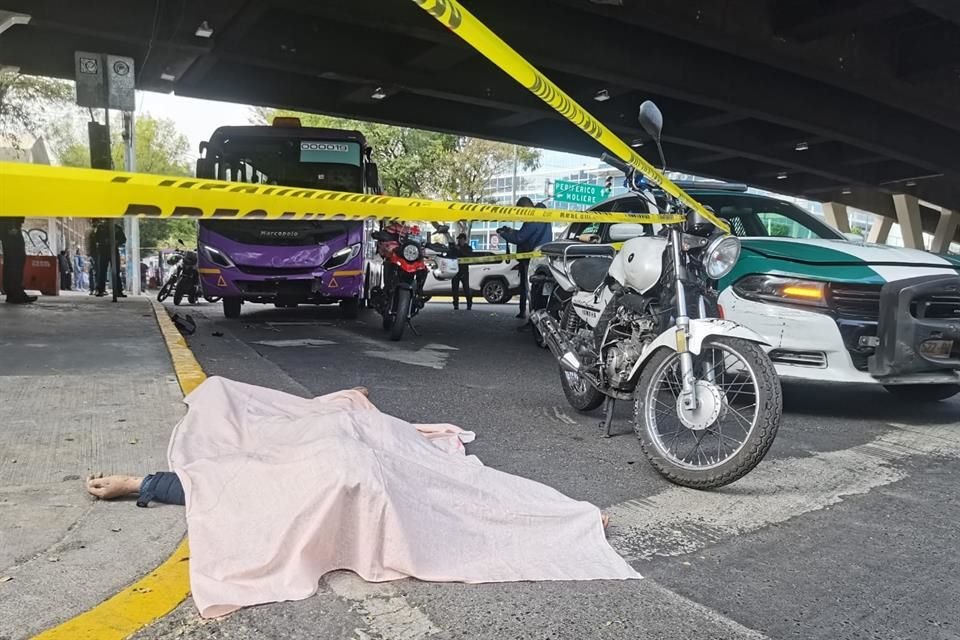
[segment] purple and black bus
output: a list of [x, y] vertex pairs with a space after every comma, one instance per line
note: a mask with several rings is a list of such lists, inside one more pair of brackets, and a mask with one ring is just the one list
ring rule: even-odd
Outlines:
[[[339, 304], [344, 317], [355, 317], [365, 298], [365, 269], [371, 251], [368, 222], [349, 221], [203, 219], [199, 223], [199, 268], [204, 294], [222, 297], [225, 317], [238, 318], [243, 302], [272, 303], [279, 307], [294, 307], [300, 304]], [[297, 118], [276, 118], [271, 126], [230, 126], [218, 128], [208, 141], [200, 144], [201, 157], [197, 161], [197, 177], [242, 182], [359, 193], [376, 193], [379, 189], [378, 173], [363, 135], [357, 131], [303, 127]]]

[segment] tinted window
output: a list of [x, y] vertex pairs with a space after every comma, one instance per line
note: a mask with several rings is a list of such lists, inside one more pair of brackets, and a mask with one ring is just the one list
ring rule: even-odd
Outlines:
[[741, 193], [694, 194], [698, 201], [711, 208], [722, 218], [730, 222], [732, 230], [737, 236], [764, 237], [771, 237], [843, 239], [842, 235], [798, 207], [786, 202], [763, 196], [749, 195]]

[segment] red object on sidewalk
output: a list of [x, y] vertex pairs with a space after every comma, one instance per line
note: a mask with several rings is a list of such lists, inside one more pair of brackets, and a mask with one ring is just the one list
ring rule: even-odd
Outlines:
[[[39, 290], [43, 295], [50, 296], [59, 295], [59, 272], [57, 256], [41, 256], [27, 255], [24, 268], [24, 281], [23, 285], [26, 290]], [[0, 256], [0, 277], [2, 277], [3, 260]]]

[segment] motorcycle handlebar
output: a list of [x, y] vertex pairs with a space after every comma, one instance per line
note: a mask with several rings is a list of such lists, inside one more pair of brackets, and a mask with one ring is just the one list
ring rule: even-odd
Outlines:
[[626, 174], [632, 173], [633, 169], [630, 165], [619, 158], [605, 152], [601, 156], [601, 160], [616, 169]]

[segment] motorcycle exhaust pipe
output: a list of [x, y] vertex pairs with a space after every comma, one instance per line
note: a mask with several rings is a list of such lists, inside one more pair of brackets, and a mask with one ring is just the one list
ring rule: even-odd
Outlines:
[[563, 337], [556, 323], [546, 311], [540, 310], [531, 314], [531, 320], [540, 332], [547, 346], [563, 368], [572, 373], [580, 373], [581, 365], [580, 361], [569, 342]]

